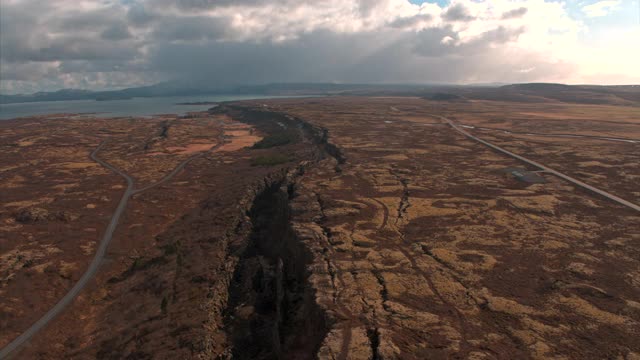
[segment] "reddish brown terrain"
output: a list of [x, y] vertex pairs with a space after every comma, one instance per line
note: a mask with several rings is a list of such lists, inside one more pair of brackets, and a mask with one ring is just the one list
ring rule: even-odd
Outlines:
[[[94, 358], [387, 359], [640, 358], [640, 215], [637, 211], [542, 171], [543, 183], [522, 182], [505, 169], [538, 170], [464, 136], [443, 120], [447, 118], [471, 134], [634, 203], [640, 204], [640, 111], [635, 106], [584, 105], [556, 102], [543, 104], [473, 100], [436, 101], [410, 97], [329, 97], [236, 102], [184, 118], [168, 116], [149, 119], [98, 119], [69, 116], [0, 121], [1, 162], [0, 257], [0, 346], [6, 345], [54, 305], [86, 269], [126, 185], [124, 179], [89, 158], [100, 143], [99, 157], [135, 178], [135, 188], [146, 190], [132, 197], [98, 273], [77, 299], [19, 352], [23, 358]], [[168, 181], [147, 189], [185, 161], [192, 159]]]
[[[171, 116], [149, 119], [99, 119], [74, 116], [55, 116], [1, 122], [2, 174], [1, 246], [0, 346], [6, 345], [39, 318], [63, 296], [85, 271], [126, 187], [124, 179], [90, 159], [89, 154], [104, 143], [97, 156], [134, 178], [135, 188], [145, 190], [132, 196], [96, 278], [81, 294], [72, 305], [24, 348], [19, 355], [29, 358], [118, 358], [126, 356], [189, 356], [194, 353], [229, 353], [231, 347], [222, 332], [223, 314], [227, 296], [227, 284], [235, 268], [233, 254], [229, 248], [235, 241], [239, 248], [245, 246], [241, 240], [252, 229], [247, 215], [256, 193], [273, 183], [281, 183], [288, 169], [309, 155], [302, 139], [276, 149], [247, 149], [267, 132], [281, 127], [274, 123], [257, 128], [237, 121], [225, 115], [211, 115], [204, 113], [181, 118]], [[192, 156], [192, 161], [168, 181], [146, 190]]]
[[[404, 98], [342, 98], [271, 102], [272, 110], [292, 114], [328, 130], [332, 142], [341, 150], [344, 164], [325, 162], [306, 173], [297, 186], [298, 197], [293, 200], [295, 230], [316, 255], [311, 280], [317, 290], [316, 299], [329, 316], [328, 334], [318, 351], [322, 358], [576, 358], [633, 358], [640, 354], [640, 282], [640, 220], [639, 213], [544, 174], [548, 184], [523, 184], [500, 170], [524, 165], [462, 136], [431, 114], [444, 115], [473, 125], [488, 124], [513, 130], [579, 134], [640, 139], [637, 108], [558, 105], [543, 110], [528, 104], [481, 102], [446, 103]], [[584, 138], [531, 139], [472, 129], [473, 133], [590, 183], [638, 203], [637, 177], [640, 173], [640, 144]]]

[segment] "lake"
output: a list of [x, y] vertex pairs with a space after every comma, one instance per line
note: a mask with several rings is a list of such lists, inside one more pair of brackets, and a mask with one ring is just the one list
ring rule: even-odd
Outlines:
[[100, 101], [90, 100], [55, 101], [8, 104], [0, 104], [0, 120], [37, 115], [64, 113], [95, 113], [95, 116], [107, 117], [130, 116], [147, 116], [159, 114], [182, 114], [195, 111], [205, 111], [215, 105], [177, 105], [177, 103], [196, 102], [216, 102], [253, 99], [277, 98], [277, 96], [245, 95], [213, 95], [211, 96], [183, 96], [169, 97], [135, 98], [127, 100]]

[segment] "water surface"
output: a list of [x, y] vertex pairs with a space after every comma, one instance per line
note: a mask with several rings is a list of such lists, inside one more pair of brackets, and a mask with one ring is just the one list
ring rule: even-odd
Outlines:
[[272, 98], [277, 96], [245, 95], [213, 95], [211, 96], [183, 96], [169, 97], [135, 98], [127, 100], [100, 101], [88, 100], [53, 101], [10, 104], [0, 104], [0, 120], [39, 115], [65, 113], [95, 113], [95, 116], [109, 117], [128, 116], [147, 116], [159, 114], [183, 114], [194, 111], [205, 111], [215, 105], [177, 105], [178, 103], [195, 102], [217, 102], [237, 100]]

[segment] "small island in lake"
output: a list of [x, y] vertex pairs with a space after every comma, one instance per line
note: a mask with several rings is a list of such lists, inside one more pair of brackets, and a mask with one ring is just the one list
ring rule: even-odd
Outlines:
[[205, 101], [202, 101], [198, 102], [190, 102], [176, 103], [176, 105], [215, 105], [219, 104], [217, 102]]

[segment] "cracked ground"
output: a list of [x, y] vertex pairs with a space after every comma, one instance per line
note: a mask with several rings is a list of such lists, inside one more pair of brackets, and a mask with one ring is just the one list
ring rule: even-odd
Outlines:
[[[122, 179], [88, 161], [88, 155], [103, 139], [110, 139], [99, 155], [130, 173], [142, 188], [156, 181], [183, 160], [209, 149], [170, 181], [133, 197], [95, 282], [21, 352], [23, 358], [92, 358], [411, 359], [640, 359], [640, 218], [636, 212], [545, 173], [536, 173], [547, 182], [532, 184], [519, 181], [504, 169], [536, 170], [461, 135], [441, 119], [447, 117], [476, 136], [638, 204], [640, 172], [640, 125], [635, 107], [478, 101], [435, 101], [406, 97], [330, 97], [246, 101], [221, 105], [215, 111], [176, 118], [88, 120], [78, 116], [8, 121], [2, 130], [6, 159], [0, 170], [7, 180], [0, 192], [5, 201], [0, 216], [0, 296], [0, 343], [6, 343], [42, 314], [82, 274], [123, 188]], [[267, 148], [248, 147], [286, 129], [301, 135]], [[256, 159], [280, 161], [260, 164]]]
[[[424, 99], [341, 98], [270, 101], [269, 109], [303, 119], [328, 131], [329, 141], [339, 148], [346, 160], [342, 165], [329, 158], [307, 172], [298, 183], [292, 205], [294, 229], [315, 255], [311, 278], [317, 301], [331, 318], [329, 331], [318, 353], [320, 358], [346, 359], [395, 358], [411, 359], [440, 358], [634, 358], [640, 355], [640, 301], [640, 264], [638, 215], [633, 211], [578, 189], [558, 179], [545, 174], [546, 184], [526, 184], [506, 175], [500, 170], [523, 165], [462, 136], [428, 114], [434, 107]], [[631, 143], [624, 151], [637, 154], [637, 145]], [[465, 114], [469, 118], [482, 118], [483, 114]]]

